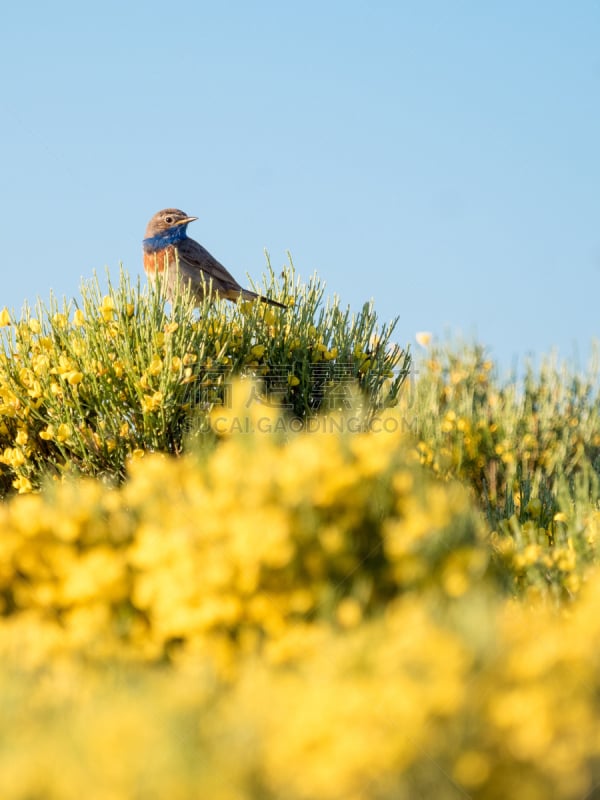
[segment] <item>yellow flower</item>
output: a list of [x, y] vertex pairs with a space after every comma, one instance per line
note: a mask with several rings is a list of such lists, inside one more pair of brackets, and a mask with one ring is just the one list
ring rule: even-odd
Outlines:
[[45, 430], [40, 432], [39, 437], [46, 441], [50, 441], [54, 439], [55, 435], [55, 429], [52, 424], [48, 424]]
[[38, 319], [33, 318], [29, 320], [29, 329], [35, 334], [39, 333], [41, 330], [41, 325]]
[[266, 325], [273, 325], [276, 321], [277, 318], [276, 315], [272, 309], [264, 305], [263, 310], [263, 315], [262, 313], [263, 320]]
[[154, 376], [159, 375], [161, 372], [163, 367], [163, 363], [161, 359], [157, 356], [155, 356], [150, 363], [147, 369], [147, 373]]
[[41, 385], [39, 381], [35, 380], [28, 389], [27, 395], [33, 399], [42, 398], [43, 392]]
[[297, 376], [290, 374], [288, 376], [288, 385], [292, 387], [296, 386], [300, 384], [300, 380]]
[[432, 338], [432, 332], [422, 331], [415, 334], [415, 338], [418, 344], [424, 348], [426, 348], [430, 345]]
[[49, 356], [45, 353], [41, 354], [38, 354], [34, 356], [31, 363], [33, 370], [36, 375], [45, 374], [48, 370], [50, 363]]
[[64, 354], [60, 354], [59, 359], [58, 366], [52, 369], [51, 372], [52, 374], [56, 374], [64, 376], [67, 372], [73, 371], [76, 365], [69, 357]]
[[53, 315], [52, 320], [53, 324], [59, 329], [63, 329], [67, 326], [68, 322], [67, 318], [63, 313], [58, 312]]
[[454, 426], [454, 420], [447, 414], [442, 422], [440, 427], [442, 432], [447, 433], [453, 430]]
[[64, 423], [61, 423], [58, 428], [56, 435], [56, 440], [61, 443], [67, 441], [71, 437], [72, 433], [70, 426]]
[[12, 323], [8, 309], [5, 306], [0, 312], [0, 327], [10, 326]]
[[85, 323], [85, 317], [83, 311], [77, 308], [74, 313], [73, 320], [73, 325], [76, 327], [82, 327]]
[[488, 756], [483, 753], [471, 750], [468, 750], [460, 754], [454, 768], [454, 777], [460, 783], [470, 788], [479, 786], [486, 781], [491, 771], [491, 765]]
[[266, 349], [264, 345], [256, 345], [251, 348], [251, 354], [254, 358], [259, 359], [264, 355], [265, 349]]
[[362, 609], [360, 604], [354, 598], [345, 598], [339, 603], [336, 613], [337, 620], [342, 627], [347, 628], [355, 628], [362, 620]]
[[19, 494], [23, 494], [31, 492], [33, 487], [29, 479], [23, 476], [21, 476], [12, 482], [12, 486], [17, 489]]
[[25, 456], [23, 452], [18, 446], [14, 448], [5, 448], [3, 454], [0, 458], [0, 461], [14, 468], [17, 468], [21, 466], [25, 463]]
[[99, 308], [99, 311], [102, 317], [105, 322], [109, 322], [113, 319], [115, 308], [115, 304], [113, 298], [108, 295], [104, 297], [102, 303]]
[[19, 380], [23, 386], [28, 387], [32, 384], [34, 379], [29, 368], [24, 367], [19, 370]]
[[83, 379], [83, 373], [79, 372], [75, 370], [68, 371], [63, 376], [67, 381], [71, 385], [78, 385]]
[[163, 393], [159, 391], [155, 391], [152, 395], [144, 395], [142, 402], [142, 409], [143, 413], [149, 413], [154, 412], [160, 409], [163, 403]]

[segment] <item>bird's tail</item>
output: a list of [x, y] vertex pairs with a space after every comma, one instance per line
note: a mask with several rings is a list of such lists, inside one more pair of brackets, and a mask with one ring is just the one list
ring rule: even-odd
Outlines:
[[270, 298], [258, 294], [249, 290], [242, 290], [241, 295], [244, 300], [258, 300], [266, 304], [282, 308], [287, 308], [288, 306]]

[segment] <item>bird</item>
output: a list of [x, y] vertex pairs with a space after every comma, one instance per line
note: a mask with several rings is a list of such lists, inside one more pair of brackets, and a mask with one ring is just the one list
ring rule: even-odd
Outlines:
[[198, 302], [202, 302], [207, 292], [212, 292], [229, 300], [236, 301], [240, 296], [244, 300], [258, 300], [269, 305], [286, 308], [283, 304], [242, 287], [225, 267], [200, 244], [187, 236], [187, 225], [199, 219], [175, 208], [167, 208], [155, 213], [148, 223], [143, 241], [143, 255], [144, 269], [150, 281], [155, 282], [158, 274], [162, 276], [166, 273], [166, 291], [168, 299], [172, 300], [178, 276], [182, 286], [189, 286], [194, 297]]

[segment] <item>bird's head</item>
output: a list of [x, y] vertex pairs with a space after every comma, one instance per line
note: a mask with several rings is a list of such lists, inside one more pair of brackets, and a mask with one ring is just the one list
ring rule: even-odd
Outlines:
[[145, 234], [146, 239], [152, 238], [168, 230], [182, 226], [183, 232], [190, 222], [195, 221], [198, 217], [189, 216], [179, 209], [169, 208], [157, 212], [150, 220], [147, 226]]

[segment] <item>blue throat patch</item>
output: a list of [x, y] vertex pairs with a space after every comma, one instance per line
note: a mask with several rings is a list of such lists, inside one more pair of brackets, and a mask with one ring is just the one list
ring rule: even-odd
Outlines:
[[143, 242], [143, 250], [150, 253], [159, 251], [164, 249], [171, 245], [176, 244], [187, 238], [186, 228], [188, 224], [171, 227], [153, 237], [144, 239]]

